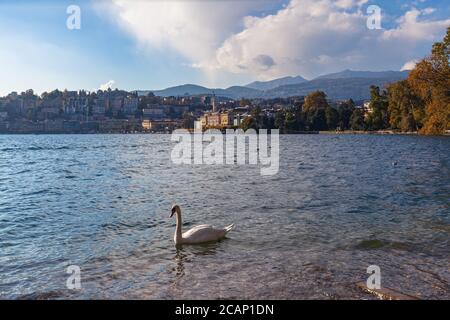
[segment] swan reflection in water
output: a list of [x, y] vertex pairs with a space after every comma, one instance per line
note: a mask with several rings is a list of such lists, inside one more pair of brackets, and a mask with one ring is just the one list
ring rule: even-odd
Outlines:
[[178, 279], [182, 278], [185, 274], [185, 268], [197, 257], [208, 256], [215, 255], [217, 252], [221, 243], [222, 242], [217, 242], [213, 243], [208, 243], [200, 245], [195, 246], [188, 246], [176, 245], [176, 253], [173, 259], [176, 263], [176, 266], [172, 270], [175, 274], [176, 278]]

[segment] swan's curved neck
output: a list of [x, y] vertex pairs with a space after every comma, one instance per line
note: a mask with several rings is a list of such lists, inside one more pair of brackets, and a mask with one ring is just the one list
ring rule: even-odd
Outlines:
[[182, 222], [181, 211], [177, 211], [179, 212], [176, 212], [176, 237], [180, 238], [181, 240], [182, 234]]

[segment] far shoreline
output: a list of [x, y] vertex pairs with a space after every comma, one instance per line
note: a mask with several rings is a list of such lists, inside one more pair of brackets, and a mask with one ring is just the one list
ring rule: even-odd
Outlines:
[[[424, 135], [417, 132], [400, 132], [392, 130], [366, 131], [349, 130], [341, 131], [330, 130], [328, 131], [302, 131], [288, 132], [278, 133], [281, 135], [386, 135], [429, 136], [437, 137], [446, 136], [450, 136], [450, 132], [447, 132], [441, 135]], [[153, 135], [170, 134], [173, 132], [163, 132], [158, 131], [156, 132], [0, 132], [0, 136], [17, 135]]]

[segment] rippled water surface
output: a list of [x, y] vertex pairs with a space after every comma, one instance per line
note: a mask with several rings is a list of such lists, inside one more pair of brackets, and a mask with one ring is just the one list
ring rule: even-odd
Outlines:
[[[0, 299], [37, 298], [41, 299], [80, 298], [198, 299], [203, 298], [372, 299], [354, 284], [367, 279], [366, 268], [373, 263], [381, 267], [382, 286], [422, 298], [449, 299], [450, 179], [450, 139], [408, 136], [336, 135], [286, 135], [280, 137], [280, 172], [274, 176], [261, 176], [258, 166], [177, 166], [170, 162], [171, 143], [169, 135], [48, 135], [11, 136], [0, 136]], [[185, 229], [197, 224], [209, 223], [220, 226], [234, 222], [237, 227], [223, 242], [177, 249], [172, 242], [176, 222], [168, 217], [172, 203], [179, 203], [182, 209]], [[81, 266], [82, 290], [74, 291], [66, 289], [66, 268], [70, 265]]]

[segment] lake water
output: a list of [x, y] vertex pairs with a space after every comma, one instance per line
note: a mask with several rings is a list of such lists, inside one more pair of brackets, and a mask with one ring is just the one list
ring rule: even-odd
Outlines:
[[[0, 138], [0, 298], [75, 299], [86, 298], [189, 299], [216, 298], [335, 299], [374, 299], [356, 287], [355, 282], [366, 281], [368, 265], [377, 265], [381, 268], [382, 286], [422, 298], [449, 299], [450, 217], [450, 137], [436, 137], [357, 135], [280, 135], [280, 170], [276, 176], [261, 176], [259, 166], [177, 166], [170, 162], [171, 135], [4, 135]], [[236, 226], [227, 239], [215, 244], [177, 248], [173, 244], [175, 221], [168, 218], [173, 202], [181, 206], [185, 228], [205, 223], [221, 226], [234, 222]], [[68, 290], [66, 269], [70, 264], [81, 267], [81, 290]]]

